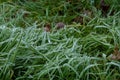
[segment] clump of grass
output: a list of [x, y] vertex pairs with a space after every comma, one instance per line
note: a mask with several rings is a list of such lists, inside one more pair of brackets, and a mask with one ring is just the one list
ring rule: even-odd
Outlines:
[[[88, 21], [88, 22], [84, 24], [76, 23], [72, 23], [68, 21], [72, 21], [71, 17], [66, 17], [71, 15], [72, 14], [71, 9], [69, 12], [70, 7], [74, 8], [76, 7], [74, 7], [68, 3], [60, 4], [66, 1], [59, 1], [61, 2], [55, 5], [58, 7], [53, 7], [52, 3], [48, 1], [46, 4], [42, 4], [46, 2], [44, 1], [38, 1], [41, 3], [35, 2], [36, 3], [30, 2], [25, 2], [25, 4], [21, 4], [13, 3], [12, 4], [8, 3], [1, 4], [0, 7], [3, 16], [1, 16], [0, 31], [0, 79], [3, 80], [10, 80], [14, 79], [18, 80], [22, 80], [27, 79], [34, 80], [38, 79], [43, 80], [52, 80], [56, 79], [61, 80], [96, 80], [96, 79], [101, 80], [105, 80], [120, 79], [119, 72], [120, 74], [120, 63], [119, 61], [109, 60], [107, 58], [108, 55], [112, 54], [113, 51], [116, 44], [119, 46], [120, 44], [120, 31], [119, 24], [120, 26], [119, 12], [118, 12], [112, 16], [102, 17], [101, 12], [93, 14], [96, 15]], [[55, 28], [55, 23], [59, 21], [62, 21], [66, 23], [65, 27], [61, 29], [56, 31]], [[52, 27], [50, 32], [48, 32], [44, 31], [44, 25], [48, 22], [50, 22]], [[64, 12], [64, 14], [60, 15], [59, 12], [62, 8]], [[35, 6], [38, 5], [41, 4], [41, 6]], [[42, 7], [40, 9], [40, 11], [38, 7]], [[84, 15], [83, 15], [83, 17], [88, 17]], [[32, 4], [34, 5], [29, 5]], [[9, 13], [4, 13], [7, 12]]]

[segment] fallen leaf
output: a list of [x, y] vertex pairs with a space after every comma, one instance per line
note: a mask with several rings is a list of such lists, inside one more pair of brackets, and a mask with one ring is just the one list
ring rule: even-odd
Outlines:
[[107, 58], [114, 60], [120, 60], [120, 54], [118, 46], [117, 45], [114, 49], [114, 52]]
[[60, 22], [56, 24], [56, 28], [59, 29], [66, 27], [64, 26], [66, 25], [62, 22]]
[[91, 17], [92, 15], [92, 11], [88, 10], [84, 10], [83, 12], [83, 16], [84, 15]]
[[45, 23], [44, 29], [46, 32], [50, 32], [51, 27], [49, 23], [47, 23], [46, 25]]
[[81, 16], [77, 16], [73, 21], [77, 23], [79, 23], [83, 24], [83, 17]]
[[[84, 24], [84, 22], [89, 22], [90, 21], [89, 17], [90, 19], [92, 16], [92, 11], [88, 10], [83, 10], [81, 14], [84, 16], [78, 16], [72, 20], [75, 21], [73, 22]], [[87, 18], [88, 16], [89, 18]], [[87, 17], [86, 18], [86, 16], [87, 16]]]

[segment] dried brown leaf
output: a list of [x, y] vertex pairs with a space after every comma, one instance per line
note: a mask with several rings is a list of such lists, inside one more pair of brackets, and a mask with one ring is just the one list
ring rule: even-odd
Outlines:
[[114, 49], [113, 55], [112, 53], [109, 57], [109, 58], [113, 60], [120, 60], [120, 56], [119, 47], [117, 45]]
[[50, 32], [51, 28], [51, 26], [48, 22], [46, 25], [45, 23], [44, 29], [46, 32]]
[[56, 28], [59, 29], [66, 27], [64, 26], [66, 25], [62, 22], [59, 22], [56, 24]]
[[83, 24], [83, 17], [81, 16], [77, 16], [73, 21], [77, 23], [79, 23]]

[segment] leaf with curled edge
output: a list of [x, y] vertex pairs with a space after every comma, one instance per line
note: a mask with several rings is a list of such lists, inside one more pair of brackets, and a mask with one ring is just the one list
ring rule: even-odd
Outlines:
[[58, 22], [56, 25], [57, 30], [58, 29], [61, 29], [65, 27], [65, 24], [62, 22]]
[[47, 24], [45, 24], [44, 29], [45, 30], [43, 31], [50, 32], [51, 28], [51, 26], [48, 22]]

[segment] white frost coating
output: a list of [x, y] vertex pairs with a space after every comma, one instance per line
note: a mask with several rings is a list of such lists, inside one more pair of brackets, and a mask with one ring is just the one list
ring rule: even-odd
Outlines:
[[1, 25], [0, 28], [1, 29], [5, 29], [7, 27], [5, 25]]

